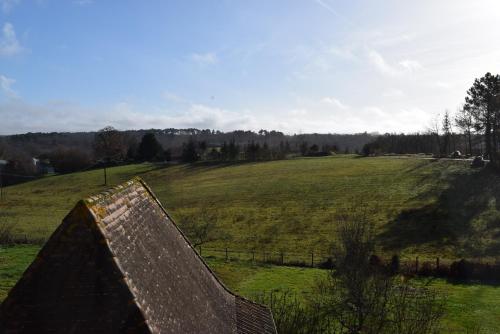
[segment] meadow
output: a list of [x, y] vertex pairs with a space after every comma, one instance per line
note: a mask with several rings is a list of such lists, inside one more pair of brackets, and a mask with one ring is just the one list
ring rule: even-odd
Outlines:
[[[327, 253], [330, 246], [335, 240], [335, 227], [339, 214], [349, 213], [362, 214], [375, 223], [380, 254], [388, 256], [397, 253], [404, 258], [431, 258], [437, 256], [450, 259], [465, 257], [493, 259], [499, 255], [500, 246], [500, 181], [492, 171], [471, 169], [465, 161], [434, 160], [405, 157], [362, 158], [354, 156], [335, 156], [252, 163], [171, 165], [139, 164], [108, 168], [108, 186], [104, 186], [102, 170], [46, 177], [4, 189], [4, 197], [0, 203], [0, 224], [12, 224], [16, 238], [36, 241], [48, 237], [78, 200], [136, 176], [144, 178], [182, 229], [185, 217], [195, 217], [206, 211], [212, 212], [217, 220], [218, 238], [202, 247], [208, 247], [302, 253], [307, 256], [312, 251]], [[326, 270], [257, 264], [246, 261], [228, 261], [210, 256], [210, 251], [204, 251], [208, 263], [231, 289], [251, 299], [258, 292], [291, 290], [301, 295], [309, 292], [315, 280], [327, 274]], [[485, 333], [500, 332], [500, 288], [493, 285], [457, 284], [436, 278], [431, 285], [446, 296], [447, 313], [444, 323], [449, 330], [472, 331], [479, 328]], [[34, 244], [0, 248], [0, 299], [4, 298], [41, 247]]]
[[[217, 258], [207, 257], [205, 259], [209, 265], [231, 290], [248, 298], [252, 299], [262, 293], [278, 293], [286, 291], [299, 298], [307, 298], [316, 281], [323, 278], [328, 274], [328, 270], [257, 264], [246, 261], [225, 261]], [[439, 291], [446, 300], [446, 315], [443, 322], [443, 333], [479, 333], [497, 333], [500, 329], [500, 287], [491, 285], [450, 283], [442, 279], [434, 279], [430, 286]], [[20, 245], [0, 248], [0, 301], [4, 299], [11, 288], [39, 251], [40, 246], [32, 245]]]
[[[389, 256], [397, 252], [403, 256], [439, 257], [454, 259], [461, 257], [496, 257], [500, 252], [500, 213], [497, 200], [500, 193], [499, 176], [485, 170], [472, 170], [465, 161], [446, 161], [391, 157], [361, 158], [354, 156], [337, 156], [252, 163], [226, 164], [159, 165], [141, 164], [108, 168], [109, 185], [118, 184], [134, 176], [140, 176], [149, 184], [167, 210], [180, 225], [186, 217], [197, 217], [203, 212], [212, 212], [217, 221], [218, 238], [204, 246], [222, 248], [292, 252], [309, 252], [327, 253], [335, 237], [336, 220], [339, 214], [348, 213], [362, 214], [376, 224], [381, 254]], [[0, 221], [14, 223], [16, 236], [32, 239], [48, 237], [64, 216], [78, 200], [104, 189], [101, 169], [87, 172], [47, 177], [34, 181], [6, 188], [0, 206]]]

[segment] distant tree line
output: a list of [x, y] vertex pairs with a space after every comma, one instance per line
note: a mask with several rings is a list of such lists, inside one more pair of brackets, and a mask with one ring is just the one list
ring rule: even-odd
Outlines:
[[67, 173], [102, 167], [106, 175], [106, 167], [126, 163], [150, 161], [151, 162], [164, 162], [175, 161], [191, 163], [197, 161], [260, 161], [282, 159], [292, 156], [317, 156], [335, 153], [358, 153], [363, 146], [375, 137], [367, 133], [342, 135], [336, 134], [311, 134], [287, 135], [277, 131], [261, 130], [257, 132], [249, 131], [240, 131], [224, 132], [212, 130], [186, 129], [179, 129], [120, 131], [111, 127], [106, 127], [96, 132], [64, 133], [31, 133], [7, 136], [0, 136], [0, 160], [6, 160], [10, 163], [2, 168], [4, 185], [15, 183], [32, 178], [49, 170], [39, 166], [50, 166], [57, 173]]

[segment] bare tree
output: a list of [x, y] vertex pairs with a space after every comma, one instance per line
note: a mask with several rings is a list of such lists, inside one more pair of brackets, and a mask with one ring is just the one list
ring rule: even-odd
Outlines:
[[391, 276], [390, 272], [378, 264], [375, 254], [375, 239], [373, 225], [366, 219], [358, 216], [351, 219], [346, 216], [341, 216], [337, 233], [338, 243], [333, 247], [334, 269], [330, 272], [328, 279], [320, 281], [317, 285], [317, 303], [322, 306], [324, 316], [333, 318], [342, 328], [341, 333], [382, 333], [419, 334], [436, 333], [439, 329], [440, 320], [444, 309], [443, 304], [434, 291], [425, 286], [413, 286], [408, 282], [402, 283], [400, 277]]
[[218, 213], [206, 208], [202, 208], [193, 213], [182, 215], [180, 220], [180, 227], [189, 239], [194, 248], [198, 247], [208, 242], [217, 240], [221, 237], [216, 229], [216, 224], [218, 216]]
[[442, 148], [441, 143], [440, 136], [441, 138], [440, 129], [440, 116], [439, 114], [434, 118], [432, 119], [429, 127], [428, 128], [427, 132], [435, 137], [437, 142], [438, 152], [441, 156], [442, 153], [441, 148]]
[[443, 145], [442, 152], [445, 154], [449, 153], [450, 149], [450, 141], [452, 138], [452, 126], [450, 117], [449, 112], [450, 111], [446, 110], [443, 116], [442, 122], [443, 140]]
[[465, 135], [468, 149], [468, 153], [472, 155], [472, 133], [474, 126], [474, 122], [472, 114], [470, 110], [471, 107], [467, 105], [463, 105], [457, 109], [457, 113], [455, 117], [455, 123], [459, 129], [461, 129]]
[[110, 126], [107, 126], [96, 133], [94, 141], [94, 151], [97, 159], [99, 159], [103, 166], [104, 176], [104, 185], [107, 185], [107, 173], [106, 169], [109, 164], [113, 161], [119, 161], [124, 159], [126, 155], [128, 146], [126, 145], [125, 136], [121, 132]]

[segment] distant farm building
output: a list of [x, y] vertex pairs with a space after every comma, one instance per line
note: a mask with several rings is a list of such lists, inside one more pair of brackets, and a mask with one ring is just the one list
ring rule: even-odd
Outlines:
[[138, 178], [112, 190], [79, 202], [54, 233], [0, 307], [0, 333], [243, 333], [276, 333], [274, 322], [269, 309], [233, 294], [222, 284], [191, 246], [148, 187]]
[[54, 167], [53, 167], [48, 159], [45, 159], [33, 158], [33, 164], [36, 170], [36, 173], [40, 175], [49, 174], [54, 174], [55, 172]]

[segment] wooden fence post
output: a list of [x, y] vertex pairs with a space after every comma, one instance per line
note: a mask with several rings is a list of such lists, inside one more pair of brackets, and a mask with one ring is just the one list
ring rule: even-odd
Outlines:
[[225, 256], [227, 262], [228, 260], [228, 248], [225, 248]]
[[314, 267], [314, 252], [311, 252], [311, 267]]
[[439, 271], [440, 267], [440, 259], [438, 256], [436, 259], [436, 271]]
[[252, 251], [252, 262], [255, 262], [255, 251]]
[[282, 251], [280, 255], [281, 255], [281, 263], [283, 266], [284, 262], [284, 254]]

